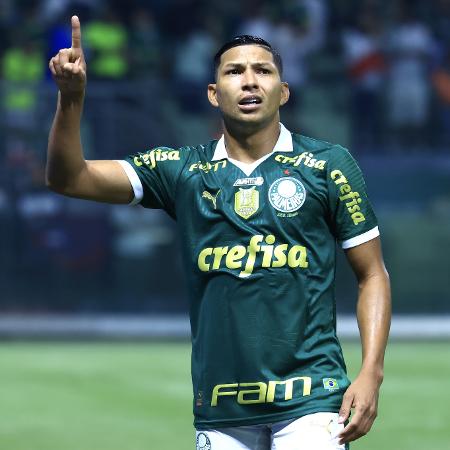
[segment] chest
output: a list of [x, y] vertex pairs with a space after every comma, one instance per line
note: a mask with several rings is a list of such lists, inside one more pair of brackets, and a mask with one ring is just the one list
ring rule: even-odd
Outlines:
[[188, 167], [180, 182], [177, 200], [177, 217], [194, 231], [211, 233], [216, 227], [221, 234], [236, 231], [247, 231], [251, 233], [267, 233], [295, 235], [303, 231], [323, 225], [328, 212], [326, 176], [324, 168], [318, 168], [303, 166], [295, 166], [290, 159], [279, 155], [274, 155], [256, 167], [249, 176], [228, 160], [222, 160], [215, 163], [195, 164]]

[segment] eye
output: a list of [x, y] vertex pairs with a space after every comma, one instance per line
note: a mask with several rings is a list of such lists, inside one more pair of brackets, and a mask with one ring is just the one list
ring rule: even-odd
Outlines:
[[239, 70], [235, 68], [234, 69], [230, 69], [226, 71], [226, 74], [229, 75], [235, 75], [239, 74]]
[[272, 72], [268, 69], [264, 68], [259, 68], [258, 70], [257, 68], [257, 73], [264, 74], [269, 74]]

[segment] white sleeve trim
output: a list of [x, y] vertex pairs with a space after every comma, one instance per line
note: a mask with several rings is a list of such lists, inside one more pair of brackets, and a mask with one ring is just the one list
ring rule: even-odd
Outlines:
[[346, 249], [354, 247], [360, 245], [373, 239], [379, 236], [380, 234], [378, 226], [377, 226], [372, 229], [362, 234], [341, 242], [342, 249]]
[[120, 164], [124, 170], [128, 178], [133, 189], [134, 194], [134, 198], [130, 204], [131, 205], [135, 205], [141, 202], [143, 195], [143, 187], [141, 182], [136, 172], [130, 163], [124, 160], [115, 160]]

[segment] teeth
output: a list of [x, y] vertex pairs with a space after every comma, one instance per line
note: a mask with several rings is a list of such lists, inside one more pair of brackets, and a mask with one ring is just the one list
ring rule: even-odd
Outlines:
[[259, 103], [258, 99], [247, 99], [249, 100], [244, 100], [240, 103], [243, 104], [255, 104]]

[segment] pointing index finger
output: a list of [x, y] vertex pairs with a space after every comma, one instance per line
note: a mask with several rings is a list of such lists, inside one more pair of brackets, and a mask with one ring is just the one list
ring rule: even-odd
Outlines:
[[81, 49], [81, 29], [80, 22], [78, 16], [72, 16], [71, 20], [72, 34], [72, 48], [75, 49]]

